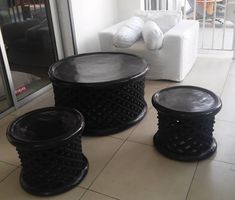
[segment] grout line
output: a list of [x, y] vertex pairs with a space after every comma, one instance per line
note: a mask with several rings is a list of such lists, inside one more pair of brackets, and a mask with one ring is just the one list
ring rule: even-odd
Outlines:
[[99, 176], [104, 170], [107, 166], [113, 159], [122, 147], [128, 140], [128, 139], [130, 136], [139, 125], [137, 125], [135, 129], [134, 127], [133, 130], [132, 130], [130, 135], [125, 139], [121, 140], [123, 139], [120, 139], [122, 142], [118, 149], [116, 150], [112, 156], [109, 161], [107, 161], [105, 165], [97, 175], [88, 187], [89, 191], [90, 189], [90, 188], [97, 179]]
[[81, 188], [85, 190], [89, 189], [79, 184], [77, 187]]
[[[123, 139], [117, 138], [120, 139], [122, 141], [123, 141], [121, 145], [119, 147], [114, 153], [110, 159], [111, 160], [107, 161], [105, 165], [97, 175], [88, 187], [89, 191], [90, 189], [90, 188], [97, 179], [99, 176], [104, 170], [110, 162], [111, 162], [118, 152], [126, 142], [127, 140], [128, 142], [128, 139], [133, 133], [136, 128], [138, 128], [139, 124], [134, 128], [133, 129], [130, 134], [129, 134], [127, 138]], [[153, 108], [149, 108], [147, 111], [147, 112], [151, 109]], [[151, 145], [147, 145], [146, 144], [144, 145], [149, 146]], [[146, 113], [145, 118], [147, 114], [148, 113]], [[142, 121], [138, 122], [141, 123], [141, 122]], [[115, 139], [117, 139], [116, 137]]]
[[[85, 189], [85, 191], [84, 192], [78, 200], [81, 200], [84, 196], [88, 190], [89, 189]], [[82, 188], [84, 189], [83, 186]], [[80, 186], [79, 185], [79, 187], [80, 187]]]
[[[106, 136], [114, 139], [117, 139], [123, 141], [126, 139], [124, 138], [123, 138], [115, 136], [115, 135], [119, 134], [118, 133], [116, 134]], [[132, 132], [131, 130], [130, 132]], [[120, 131], [120, 133], [121, 133], [121, 132]]]
[[[126, 141], [133, 143], [138, 144], [139, 144], [151, 147], [154, 147], [154, 144], [153, 143], [151, 144], [142, 143], [140, 142], [129, 139], [129, 140]], [[154, 137], [153, 135], [152, 138]]]
[[17, 165], [4, 161], [0, 160], [0, 163], [2, 163], [13, 166], [14, 167], [19, 167], [19, 165]]
[[232, 67], [234, 63], [234, 62], [233, 60], [230, 64], [226, 77], [225, 81], [222, 88], [220, 95], [220, 97], [221, 99], [224, 92], [225, 86], [228, 80], [229, 76], [233, 76], [234, 75], [230, 75], [230, 72]]
[[146, 114], [143, 119], [136, 124], [132, 127], [130, 132], [127, 137], [127, 138], [119, 138], [114, 136], [116, 135], [113, 135], [109, 136], [116, 139], [120, 139], [124, 141], [128, 140], [129, 142], [128, 138], [129, 139], [130, 137], [139, 126], [141, 122], [145, 119], [146, 116], [147, 118], [148, 111], [149, 113], [151, 109], [154, 109], [152, 108], [147, 107], [147, 111]]
[[90, 191], [101, 195], [117, 200], [121, 200], [120, 199], [106, 194], [98, 192], [94, 190], [89, 189], [86, 191]]
[[218, 118], [215, 118], [216, 122], [218, 119], [218, 121], [230, 123], [234, 124], [235, 122], [235, 121], [226, 120]]
[[113, 159], [118, 152], [124, 144], [126, 141], [127, 140], [121, 140], [123, 141], [119, 147], [114, 153], [110, 159], [109, 162], [108, 160], [104, 166], [100, 171], [95, 177], [88, 187], [87, 189], [91, 189], [90, 188], [97, 179], [102, 172], [103, 172], [106, 167]]
[[7, 176], [0, 181], [0, 185], [3, 181], [4, 183], [4, 179], [5, 180], [16, 171], [19, 167], [17, 167], [11, 171]]
[[195, 177], [198, 166], [199, 162], [197, 162], [195, 170], [190, 184], [188, 190], [188, 192], [187, 192], [185, 200], [188, 200], [188, 196], [192, 186], [193, 181]]
[[128, 137], [124, 140], [129, 141], [129, 139], [137, 128], [140, 126], [141, 122], [143, 122], [143, 120], [147, 117], [148, 113], [149, 112], [154, 108], [152, 107], [148, 108], [147, 107], [147, 111], [146, 114], [142, 120], [137, 124], [136, 123], [136, 127], [134, 127], [130, 134], [129, 133]]
[[[131, 128], [130, 132], [126, 138], [115, 137], [115, 135], [119, 135], [118, 134], [123, 132], [119, 132], [115, 134], [109, 136], [116, 139], [121, 139], [119, 140], [125, 141], [131, 136], [134, 131], [139, 125], [139, 123], [141, 123], [141, 122], [144, 118], [140, 121], [140, 122], [131, 127], [130, 130]], [[147, 113], [146, 114], [147, 116]]]
[[223, 163], [225, 164], [234, 165], [235, 167], [235, 163], [232, 163], [220, 160], [214, 159], [208, 159], [215, 162]]

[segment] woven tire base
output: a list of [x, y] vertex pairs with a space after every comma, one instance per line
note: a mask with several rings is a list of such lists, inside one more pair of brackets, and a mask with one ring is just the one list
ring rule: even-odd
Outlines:
[[99, 87], [95, 88], [91, 87], [83, 87], [81, 86], [68, 88], [53, 84], [54, 91], [55, 97], [55, 106], [59, 106], [68, 107], [74, 108], [80, 111], [84, 115], [86, 127], [82, 135], [98, 136], [111, 134], [119, 132], [128, 128], [140, 121], [145, 115], [147, 111], [147, 107], [146, 103], [144, 99], [144, 77], [143, 79], [116, 85], [112, 85], [108, 87]]

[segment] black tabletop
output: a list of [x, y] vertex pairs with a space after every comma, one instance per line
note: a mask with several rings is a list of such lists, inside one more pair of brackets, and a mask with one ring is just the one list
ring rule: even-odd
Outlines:
[[70, 83], [91, 84], [97, 84], [108, 83], [118, 81], [118, 82], [132, 79], [142, 75], [146, 73], [148, 68], [147, 62], [143, 59], [134, 55], [122, 53], [112, 53], [105, 52], [101, 53], [96, 53], [82, 54], [64, 59], [58, 62], [51, 66], [49, 71], [49, 75], [52, 80], [57, 80], [66, 82]]
[[14, 121], [12, 123], [9, 127], [7, 133], [9, 139], [13, 144], [22, 145], [25, 147], [29, 147], [40, 148], [46, 146], [54, 145], [56, 141], [64, 141], [70, 138], [76, 134], [84, 128], [84, 121], [83, 117], [77, 110], [68, 108], [49, 107], [35, 110], [25, 114], [18, 118]]
[[219, 97], [212, 92], [203, 88], [192, 86], [175, 86], [177, 87], [172, 87], [164, 89], [154, 94], [152, 100], [153, 105], [161, 110], [166, 110], [174, 112], [189, 113], [199, 113], [197, 114], [204, 113], [217, 112], [220, 110], [221, 106], [221, 102], [219, 98]]

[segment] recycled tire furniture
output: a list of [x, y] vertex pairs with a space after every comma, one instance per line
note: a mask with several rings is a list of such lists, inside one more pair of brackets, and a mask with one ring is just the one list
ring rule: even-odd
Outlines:
[[106, 135], [122, 131], [138, 122], [144, 117], [147, 110], [146, 107], [146, 103], [144, 99], [145, 75], [148, 69], [148, 64], [141, 58], [133, 55], [122, 53], [99, 52], [97, 53], [81, 54], [77, 56], [73, 56], [60, 61], [51, 66], [49, 70], [49, 76], [53, 86], [55, 98], [55, 106], [61, 106], [75, 108], [81, 112], [85, 119], [86, 126], [84, 131], [84, 135]]
[[168, 157], [176, 160], [185, 161], [195, 161], [207, 158], [213, 154], [216, 151], [217, 145], [216, 141], [213, 137], [213, 128], [215, 115], [219, 112], [222, 106], [220, 98], [210, 91], [203, 88], [191, 86], [177, 86], [175, 87], [170, 87], [156, 92], [152, 97], [152, 103], [158, 113], [158, 131], [154, 137], [154, 142], [155, 146], [159, 152]]
[[88, 162], [86, 158], [82, 153], [81, 142], [81, 134], [84, 128], [84, 122], [83, 117], [79, 112], [74, 109], [66, 108], [59, 108], [51, 107], [35, 110], [27, 113], [18, 118], [9, 125], [7, 132], [7, 137], [10, 143], [11, 143], [15, 146], [21, 160], [22, 169], [20, 176], [20, 183], [24, 190], [32, 194], [45, 196], [58, 194], [66, 191], [74, 187], [81, 182], [88, 172]]

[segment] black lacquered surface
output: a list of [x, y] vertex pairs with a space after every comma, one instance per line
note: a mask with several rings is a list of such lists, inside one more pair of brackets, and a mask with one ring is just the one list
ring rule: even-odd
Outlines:
[[221, 106], [221, 102], [219, 98], [212, 92], [203, 88], [192, 86], [175, 86], [177, 87], [172, 87], [164, 89], [154, 94], [152, 101], [154, 106], [162, 110], [167, 110], [171, 112], [177, 112], [195, 114], [200, 114], [214, 112], [219, 110]]
[[132, 79], [145, 74], [148, 68], [145, 60], [137, 56], [123, 53], [103, 53], [95, 53], [83, 54], [67, 58], [56, 63], [50, 68], [49, 73], [50, 78], [52, 79], [69, 83], [86, 84], [92, 85], [93, 84], [97, 85], [100, 84], [100, 85], [109, 83], [125, 81]]
[[32, 194], [45, 196], [58, 194], [66, 191], [74, 187], [80, 183], [86, 175], [88, 170], [88, 161], [82, 152], [81, 141], [81, 137], [84, 127], [84, 120], [82, 115], [77, 110], [69, 108], [54, 107], [50, 107], [32, 111], [23, 115], [11, 123], [7, 131], [8, 140], [15, 146], [21, 161], [21, 168], [20, 183], [24, 190]]
[[148, 69], [148, 65], [145, 60], [134, 55], [122, 53], [96, 52], [98, 53], [81, 54], [77, 56], [70, 57], [60, 61], [52, 66], [49, 71], [49, 75], [53, 85], [55, 100], [55, 106], [75, 108], [81, 112], [85, 119], [86, 126], [84, 132], [85, 135], [106, 135], [116, 133], [126, 129], [138, 122], [144, 117], [147, 110], [144, 97], [145, 79], [145, 75]]
[[35, 110], [26, 114], [21, 116], [10, 125], [7, 133], [9, 141], [15, 145], [22, 146], [25, 148], [29, 147], [30, 148], [41, 148], [55, 145], [55, 143], [62, 142], [72, 137], [79, 132], [81, 132], [84, 127], [84, 120], [82, 115], [77, 111], [73, 109], [67, 108], [61, 108], [49, 107], [51, 108], [46, 108]]
[[192, 86], [175, 86], [177, 87], [172, 87], [161, 90], [155, 93], [152, 98], [152, 103], [158, 113], [158, 131], [154, 137], [154, 143], [157, 150], [166, 156], [173, 159], [183, 161], [195, 161], [204, 159], [209, 157], [217, 150], [217, 144], [215, 139], [213, 136], [213, 128], [215, 120], [215, 116], [221, 108], [222, 104], [220, 98], [212, 92], [203, 88]]

